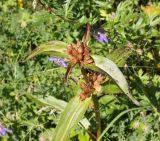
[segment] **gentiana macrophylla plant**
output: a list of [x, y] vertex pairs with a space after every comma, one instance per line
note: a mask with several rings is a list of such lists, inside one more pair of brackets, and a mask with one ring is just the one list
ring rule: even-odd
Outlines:
[[[55, 57], [50, 57], [49, 60], [63, 67], [67, 68], [67, 70], [64, 78], [64, 82], [67, 83], [70, 75], [73, 69], [78, 64], [80, 69], [84, 80], [82, 80], [76, 84], [79, 84], [82, 92], [78, 94], [78, 99], [76, 95], [76, 97], [70, 101], [62, 114], [57, 126], [53, 134], [53, 141], [62, 141], [66, 140], [69, 136], [70, 132], [73, 128], [81, 119], [84, 115], [90, 102], [92, 96], [96, 118], [96, 134], [89, 132], [89, 135], [96, 140], [101, 140], [101, 123], [98, 100], [98, 93], [101, 93], [102, 89], [101, 90], [102, 85], [107, 84], [106, 77], [111, 77], [119, 87], [132, 101], [135, 105], [140, 106], [139, 102], [131, 95], [127, 82], [124, 76], [117, 66], [114, 62], [104, 57], [96, 55], [91, 55], [90, 50], [88, 44], [90, 36], [90, 24], [86, 24], [86, 31], [83, 37], [82, 41], [77, 41], [76, 43], [72, 43], [68, 45], [66, 43], [59, 41], [53, 41], [46, 44], [42, 44], [39, 48], [35, 49], [32, 53], [28, 55], [27, 60], [34, 56], [42, 53], [47, 54], [53, 55]], [[103, 29], [96, 30], [96, 39], [100, 42], [108, 43], [108, 39]], [[66, 65], [66, 63], [63, 58], [68, 61]], [[64, 121], [65, 119], [65, 123], [63, 123]]]

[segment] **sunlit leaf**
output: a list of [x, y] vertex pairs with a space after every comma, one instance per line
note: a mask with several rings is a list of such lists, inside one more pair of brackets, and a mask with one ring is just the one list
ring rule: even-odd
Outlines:
[[86, 133], [82, 133], [78, 135], [78, 140], [81, 141], [91, 141], [90, 138], [90, 136]]
[[[57, 110], [57, 111], [62, 112], [63, 112], [67, 105], [67, 102], [56, 98], [52, 96], [48, 96], [43, 98], [37, 98], [37, 97], [30, 94], [26, 94], [27, 98], [28, 98], [37, 104], [41, 106], [50, 106]], [[86, 129], [88, 129], [90, 125], [90, 122], [85, 118], [84, 118], [80, 120], [79, 125]]]
[[68, 103], [64, 101], [56, 98], [52, 96], [48, 96], [43, 98], [38, 98], [30, 94], [27, 94], [26, 96], [33, 101], [42, 106], [51, 106], [60, 111], [63, 111], [65, 108], [67, 104]]
[[116, 83], [127, 96], [132, 100], [134, 104], [139, 105], [140, 105], [138, 101], [132, 96], [129, 90], [129, 87], [127, 82], [124, 76], [120, 70], [114, 62], [104, 57], [96, 55], [92, 55], [93, 60], [94, 58], [95, 66], [96, 66], [108, 74]]
[[55, 130], [54, 135], [52, 141], [66, 141], [69, 136], [69, 135], [71, 131], [78, 123], [83, 117], [91, 101], [91, 98], [87, 98], [86, 100], [82, 101], [79, 99], [79, 96], [77, 96], [73, 98], [68, 104], [61, 116], [57, 126]]
[[37, 55], [42, 54], [47, 54], [52, 55], [56, 57], [67, 57], [67, 56], [66, 52], [67, 44], [61, 41], [50, 41], [50, 42], [42, 44], [30, 53], [29, 54], [26, 59], [27, 60]]
[[115, 94], [122, 93], [122, 90], [115, 84], [106, 84], [108, 85], [104, 85], [102, 88], [104, 93], [109, 94]]

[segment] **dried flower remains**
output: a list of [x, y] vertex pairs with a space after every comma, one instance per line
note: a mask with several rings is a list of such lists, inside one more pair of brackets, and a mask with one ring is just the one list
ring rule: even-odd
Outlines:
[[91, 57], [90, 58], [90, 53], [89, 49], [86, 44], [83, 43], [79, 41], [75, 44], [73, 43], [69, 45], [68, 44], [67, 52], [69, 55], [69, 59], [72, 65], [74, 65], [78, 63], [79, 63], [82, 68], [84, 65], [93, 63], [93, 61]]
[[102, 85], [105, 81], [105, 77], [100, 74], [91, 72], [92, 73], [88, 73], [87, 75], [87, 79], [85, 83], [83, 82], [80, 84], [81, 88], [83, 91], [80, 95], [80, 99], [83, 100], [84, 100], [91, 95], [94, 91], [99, 92], [101, 91], [101, 83]]

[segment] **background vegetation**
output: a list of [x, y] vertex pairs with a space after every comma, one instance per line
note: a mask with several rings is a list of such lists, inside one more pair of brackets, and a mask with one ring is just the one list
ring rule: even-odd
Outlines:
[[[160, 2], [157, 0], [147, 0], [145, 1], [137, 0], [52, 0], [1, 0], [0, 3], [0, 125], [12, 129], [14, 133], [9, 133], [4, 136], [0, 137], [1, 140], [18, 141], [35, 141], [44, 139], [49, 140], [48, 138], [53, 131], [57, 124], [61, 113], [66, 105], [74, 95], [77, 95], [79, 88], [71, 79], [66, 87], [64, 84], [63, 79], [66, 70], [49, 61], [47, 55], [40, 55], [35, 57], [30, 60], [24, 62], [27, 53], [36, 48], [41, 44], [53, 40], [65, 41], [68, 44], [81, 40], [85, 30], [85, 26], [88, 21], [94, 28], [99, 27], [104, 28], [109, 39], [109, 43], [99, 43], [92, 35], [89, 45], [92, 54], [97, 54], [109, 58], [117, 64], [125, 76], [129, 85], [132, 95], [141, 103], [141, 107], [134, 105], [122, 91], [110, 80], [108, 84], [103, 87], [103, 91], [99, 97], [99, 109], [102, 126], [102, 131], [106, 130], [102, 140], [110, 141], [115, 140], [120, 141], [124, 141], [128, 140], [132, 141], [159, 141], [160, 139], [160, 52]], [[77, 126], [70, 132], [70, 140], [88, 141], [90, 139], [88, 127], [84, 128]], [[85, 115], [88, 120], [93, 134], [97, 131], [95, 123], [96, 119], [92, 104], [91, 103]], [[70, 76], [78, 78], [80, 73], [77, 67]], [[64, 100], [58, 105], [59, 109], [55, 108], [55, 101], [58, 99]]]

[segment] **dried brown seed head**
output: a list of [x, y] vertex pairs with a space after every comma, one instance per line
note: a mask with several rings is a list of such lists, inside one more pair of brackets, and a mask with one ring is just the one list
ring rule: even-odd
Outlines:
[[73, 44], [73, 43], [69, 45], [68, 44], [67, 51], [68, 55], [69, 53], [69, 59], [72, 64], [75, 63], [79, 63], [81, 66], [82, 67], [87, 64], [93, 63], [93, 61], [91, 57], [90, 56], [90, 52], [88, 46], [83, 43], [78, 41], [76, 44]]

